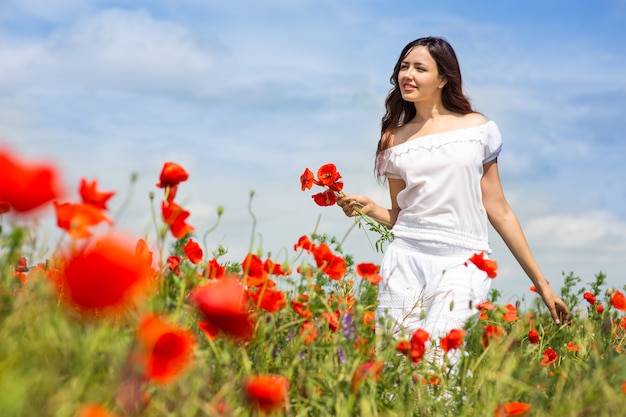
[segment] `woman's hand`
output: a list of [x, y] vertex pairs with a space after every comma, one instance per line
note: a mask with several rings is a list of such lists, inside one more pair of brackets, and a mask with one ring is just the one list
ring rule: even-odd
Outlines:
[[547, 307], [553, 319], [556, 324], [561, 324], [566, 325], [569, 323], [570, 313], [567, 307], [560, 297], [557, 296], [550, 287], [547, 287], [543, 289], [537, 289], [537, 291], [542, 298], [544, 303]]
[[346, 195], [342, 194], [337, 197], [337, 205], [343, 209], [345, 216], [352, 217], [356, 216], [360, 214], [364, 214], [369, 215], [369, 212], [375, 203], [368, 197], [363, 195]]

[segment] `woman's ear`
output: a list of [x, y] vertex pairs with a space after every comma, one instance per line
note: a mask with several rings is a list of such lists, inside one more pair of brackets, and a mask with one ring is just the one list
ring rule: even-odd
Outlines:
[[447, 81], [447, 79], [443, 77], [440, 77], [440, 80], [439, 89], [441, 89], [446, 85]]

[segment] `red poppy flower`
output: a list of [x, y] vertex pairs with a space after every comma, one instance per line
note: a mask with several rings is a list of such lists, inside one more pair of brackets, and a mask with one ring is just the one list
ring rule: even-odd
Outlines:
[[16, 272], [22, 272], [22, 273], [30, 271], [27, 265], [27, 260], [25, 257], [21, 257], [14, 268], [15, 273]]
[[245, 258], [241, 265], [243, 272], [244, 277], [244, 281], [247, 286], [260, 286], [264, 284], [268, 279], [268, 273], [265, 268], [263, 261], [255, 254], [249, 253]]
[[429, 341], [430, 335], [428, 332], [420, 328], [415, 331], [412, 336], [410, 340], [408, 355], [411, 361], [417, 364], [421, 360], [425, 353], [426, 347], [426, 343]]
[[[362, 320], [365, 325], [372, 324], [370, 323], [375, 323], [376, 317], [376, 315], [374, 311], [365, 311], [363, 314]], [[376, 327], [372, 326], [372, 330], [374, 330], [374, 328]]]
[[536, 294], [537, 290], [536, 286], [532, 285], [534, 286], [532, 286], [528, 289], [532, 292], [535, 292]]
[[604, 311], [604, 307], [603, 304], [599, 304], [596, 306], [596, 310], [598, 313], [602, 313]]
[[312, 196], [312, 197], [316, 204], [320, 206], [331, 206], [336, 204], [336, 195], [334, 191], [330, 189], [327, 190]]
[[553, 349], [549, 348], [544, 352], [542, 362], [541, 360], [541, 365], [547, 367], [556, 362], [558, 358], [558, 355]]
[[480, 310], [485, 310], [490, 311], [495, 309], [496, 307], [491, 302], [487, 301], [483, 302], [482, 302], [477, 305], [476, 308]]
[[463, 342], [463, 339], [467, 331], [460, 329], [452, 329], [445, 337], [441, 338], [441, 347], [446, 353], [450, 350], [459, 348]]
[[[473, 263], [477, 268], [483, 271], [487, 274], [489, 278], [495, 278], [497, 269], [497, 263], [492, 260], [484, 258], [484, 250], [480, 253], [475, 253], [471, 258], [470, 256], [469, 261]], [[468, 265], [466, 261], [465, 263], [466, 267]]]
[[317, 266], [333, 280], [339, 280], [344, 277], [347, 271], [347, 266], [346, 262], [342, 257], [334, 255], [325, 243], [321, 243], [313, 252], [314, 257]]
[[317, 329], [312, 321], [308, 320], [301, 325], [299, 331], [299, 335], [305, 338], [305, 343], [307, 346], [313, 341], [317, 338], [318, 332], [317, 334]]
[[334, 164], [330, 163], [321, 166], [318, 170], [317, 177], [318, 175], [318, 180], [317, 184], [323, 186], [329, 187], [335, 191], [341, 191], [343, 184], [338, 182], [341, 178], [341, 176]]
[[243, 384], [244, 391], [251, 405], [257, 410], [264, 412], [271, 412], [286, 407], [288, 401], [289, 381], [285, 376], [270, 374], [268, 375], [257, 375], [246, 378]]
[[100, 406], [95, 404], [89, 404], [83, 406], [78, 412], [77, 417], [120, 417], [116, 414], [110, 413], [107, 410]]
[[593, 293], [589, 292], [585, 292], [583, 295], [583, 297], [589, 304], [594, 305], [596, 304], [597, 300], [596, 301], [596, 297]]
[[567, 350], [569, 351], [573, 351], [580, 352], [581, 350], [581, 348], [580, 347], [575, 345], [573, 341], [570, 341], [567, 346]]
[[489, 318], [487, 312], [488, 311], [496, 310], [495, 309], [496, 307], [490, 302], [489, 301], [485, 301], [485, 302], [480, 303], [476, 306], [479, 311], [480, 309], [480, 313], [479, 320], [486, 320]]
[[169, 227], [172, 234], [175, 238], [179, 239], [194, 231], [194, 227], [186, 223], [186, 219], [189, 217], [190, 213], [172, 201], [162, 201], [162, 214], [164, 221]]
[[299, 238], [297, 243], [295, 244], [294, 245], [294, 251], [300, 249], [302, 249], [310, 253], [315, 247], [315, 246], [311, 241], [308, 236], [304, 235]]
[[218, 260], [214, 258], [207, 262], [207, 268], [204, 274], [207, 278], [212, 279], [221, 279], [225, 276], [226, 268], [220, 265], [217, 261]]
[[304, 191], [307, 189], [311, 189], [313, 184], [316, 182], [315, 179], [313, 172], [308, 169], [310, 168], [306, 168], [304, 172], [300, 177], [301, 186], [301, 190]]
[[151, 274], [151, 268], [145, 264], [144, 260], [137, 256], [134, 245], [124, 238], [110, 235], [99, 238], [81, 250], [71, 253], [65, 261], [61, 273], [61, 292], [65, 299], [80, 310], [86, 312], [94, 312], [99, 310], [103, 312], [117, 312], [132, 305], [140, 294], [147, 288]]
[[355, 392], [361, 383], [368, 378], [370, 378], [375, 381], [378, 381], [379, 375], [383, 368], [383, 362], [374, 360], [375, 361], [369, 361], [362, 364], [358, 367], [353, 375], [352, 380], [352, 387]]
[[55, 201], [54, 204], [57, 216], [57, 224], [60, 228], [65, 230], [73, 239], [78, 239], [90, 237], [94, 234], [88, 229], [102, 222], [113, 224], [112, 220], [107, 217], [101, 210], [92, 205], [81, 203], [77, 204], [67, 203], [59, 203]]
[[396, 348], [397, 351], [406, 355], [408, 355], [410, 347], [410, 342], [407, 340], [402, 340], [397, 343]]
[[102, 192], [97, 190], [97, 181], [88, 182], [85, 178], [81, 178], [81, 180], [79, 188], [79, 192], [82, 199], [83, 203], [92, 205], [97, 208], [103, 210], [107, 210], [106, 204], [111, 197], [115, 195], [115, 192]]
[[1, 200], [0, 201], [0, 215], [4, 214], [10, 211], [10, 205], [7, 201]]
[[181, 260], [180, 256], [172, 255], [167, 258], [167, 264], [170, 269], [174, 274], [178, 275], [180, 272], [180, 266]]
[[269, 312], [276, 312], [286, 306], [286, 299], [285, 295], [282, 291], [267, 287], [265, 288], [257, 288], [254, 290], [249, 290], [248, 292], [255, 305]]
[[187, 366], [190, 361], [195, 339], [190, 331], [171, 325], [158, 316], [154, 315], [148, 315], [141, 320], [137, 333], [137, 337], [140, 352], [138, 357], [143, 364], [146, 378], [158, 383], [170, 382]]
[[301, 317], [308, 319], [310, 319], [313, 315], [307, 303], [308, 299], [308, 294], [302, 294], [295, 298], [290, 301], [292, 307], [297, 314]]
[[0, 150], [0, 191], [0, 200], [9, 205], [11, 209], [19, 213], [24, 213], [38, 208], [58, 197], [57, 173], [54, 167], [50, 165], [40, 164], [26, 164], [4, 150]]
[[511, 304], [508, 304], [505, 306], [506, 312], [502, 313], [502, 319], [508, 322], [513, 322], [517, 320], [518, 319], [516, 307]]
[[196, 323], [205, 336], [210, 340], [215, 340], [216, 337], [219, 333], [219, 328], [216, 327], [209, 322], [205, 320], [200, 320]]
[[184, 247], [184, 250], [190, 262], [194, 264], [197, 264], [201, 262], [203, 258], [203, 252], [198, 243], [192, 239], [188, 239], [188, 240]]
[[610, 299], [611, 304], [617, 309], [622, 311], [626, 311], [626, 298], [623, 293], [618, 290], [616, 290], [612, 295]]
[[359, 276], [363, 278], [368, 280], [372, 285], [377, 285], [382, 281], [382, 277], [378, 274], [379, 270], [378, 266], [372, 263], [361, 263], [356, 266], [356, 271]]
[[336, 332], [339, 328], [340, 324], [339, 323], [340, 312], [338, 310], [334, 312], [327, 312], [327, 311], [322, 314], [322, 318], [328, 322], [329, 329], [333, 332]]
[[26, 273], [29, 271], [26, 258], [22, 257], [18, 261], [16, 265], [13, 270], [13, 277], [20, 280], [23, 284], [26, 282], [28, 277]]
[[160, 188], [172, 187], [177, 186], [181, 182], [188, 180], [189, 175], [183, 167], [175, 163], [171, 162], [165, 162], [162, 169], [160, 176], [160, 182], [155, 185]]
[[495, 417], [513, 417], [517, 416], [522, 417], [528, 417], [530, 414], [531, 404], [520, 402], [510, 402], [503, 404], [498, 404], [495, 413]]
[[268, 274], [275, 275], [283, 276], [292, 274], [291, 273], [291, 269], [286, 269], [288, 270], [283, 269], [283, 265], [278, 263], [273, 262], [272, 260], [268, 258], [264, 261], [263, 266], [265, 270]]
[[248, 307], [248, 297], [241, 282], [236, 278], [230, 278], [226, 278], [208, 283], [196, 288], [192, 294], [192, 299], [202, 314], [205, 320], [225, 333], [237, 339], [247, 340], [253, 335], [254, 325], [251, 318], [251, 313]]
[[531, 344], [535, 344], [539, 343], [540, 339], [540, 337], [538, 331], [535, 329], [531, 329], [528, 334], [529, 341]]
[[481, 341], [484, 347], [488, 346], [491, 340], [499, 339], [505, 335], [505, 330], [500, 327], [493, 325], [487, 325], [484, 329]]

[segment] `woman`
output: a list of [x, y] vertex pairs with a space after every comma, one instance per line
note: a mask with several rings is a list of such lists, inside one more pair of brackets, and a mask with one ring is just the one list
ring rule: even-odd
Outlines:
[[553, 292], [532, 255], [516, 216], [505, 199], [500, 182], [497, 160], [501, 147], [500, 133], [496, 124], [473, 110], [462, 90], [462, 78], [455, 52], [447, 42], [441, 38], [427, 37], [413, 41], [404, 47], [390, 79], [393, 88], [386, 100], [386, 108], [376, 155], [377, 174], [387, 178], [391, 199], [391, 209], [385, 208], [364, 195], [348, 195], [337, 200], [347, 216], [355, 216], [357, 209], [392, 228], [395, 237], [386, 250], [381, 265], [381, 274], [384, 278], [379, 287], [379, 312], [387, 315], [393, 320], [396, 330], [409, 335], [418, 328], [428, 331], [432, 339], [444, 336], [450, 329], [462, 327], [476, 312], [476, 305], [487, 299], [491, 280], [486, 273], [467, 260], [476, 253], [489, 253], [487, 219], [493, 225], [536, 288], [556, 323], [566, 322], [570, 313], [563, 301]]

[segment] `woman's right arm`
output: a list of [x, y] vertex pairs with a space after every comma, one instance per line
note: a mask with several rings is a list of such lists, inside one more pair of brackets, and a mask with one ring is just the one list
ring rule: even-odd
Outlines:
[[391, 203], [391, 209], [383, 207], [374, 202], [371, 198], [363, 195], [346, 195], [338, 197], [337, 203], [343, 210], [346, 215], [351, 217], [359, 215], [357, 208], [364, 214], [376, 220], [390, 229], [396, 222], [400, 209], [397, 200], [398, 193], [406, 187], [404, 180], [398, 179], [393, 179], [389, 178], [388, 181]]

